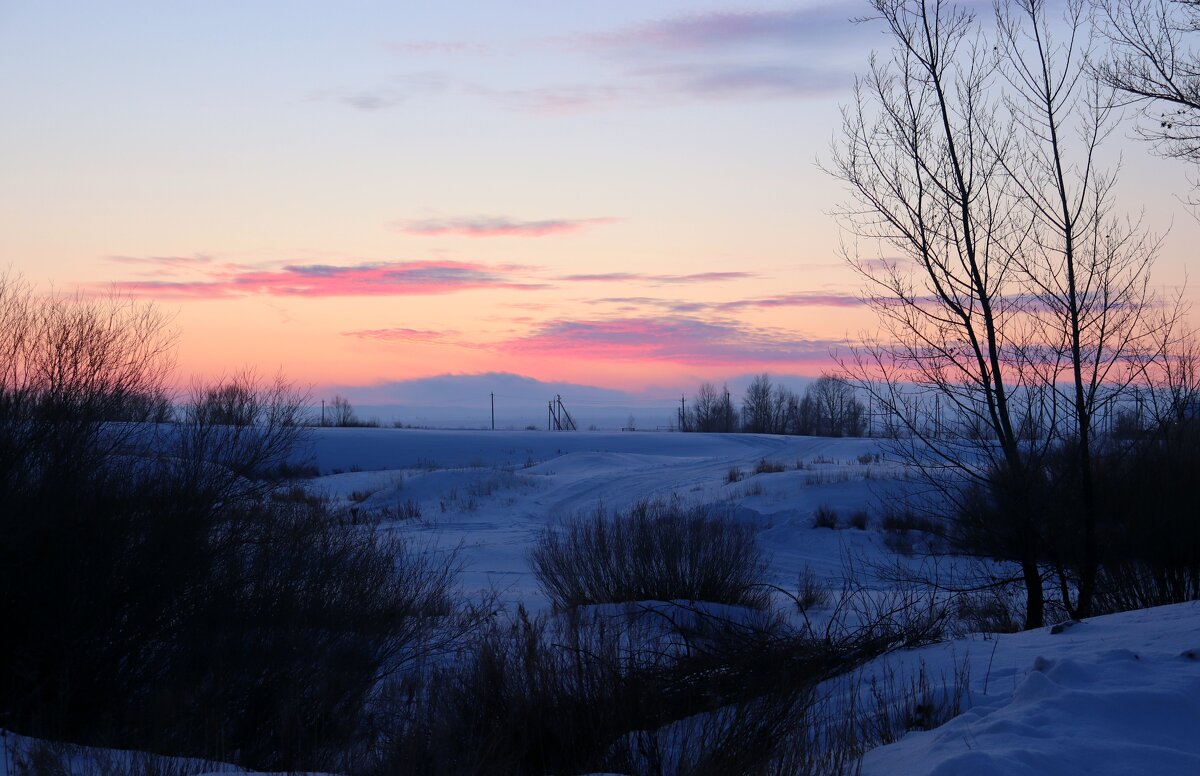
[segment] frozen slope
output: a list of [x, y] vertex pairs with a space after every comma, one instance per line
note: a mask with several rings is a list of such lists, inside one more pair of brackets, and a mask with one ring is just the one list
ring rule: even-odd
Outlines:
[[[812, 514], [819, 505], [835, 508], [845, 521], [854, 510], [876, 511], [876, 494], [901, 488], [899, 465], [873, 457], [881, 452], [877, 440], [734, 434], [690, 434], [662, 432], [592, 432], [452, 431], [377, 429], [318, 429], [310, 437], [308, 453], [323, 474], [310, 484], [360, 511], [394, 515], [419, 512], [419, 517], [391, 522], [393, 528], [437, 549], [457, 552], [463, 564], [462, 587], [468, 591], [497, 588], [505, 600], [539, 608], [545, 603], [528, 567], [527, 552], [545, 527], [598, 509], [622, 509], [642, 499], [678, 499], [687, 504], [708, 505], [735, 519], [750, 522], [759, 529], [760, 543], [770, 558], [771, 582], [791, 589], [806, 565], [837, 587], [844, 555], [886, 555], [878, 531], [813, 529]], [[779, 466], [784, 471], [754, 473], [761, 461]], [[730, 482], [730, 470], [739, 469], [742, 478]]]
[[863, 776], [915, 776], [1052, 774], [1090, 776], [1126, 774], [1200, 775], [1200, 601], [1183, 604], [1094, 618], [1055, 634], [1045, 629], [984, 639], [977, 637], [932, 646], [894, 657], [913, 667], [922, 660], [933, 675], [953, 676], [955, 663], [969, 661], [972, 707], [933, 731], [910, 733], [897, 743], [868, 752], [864, 762]]

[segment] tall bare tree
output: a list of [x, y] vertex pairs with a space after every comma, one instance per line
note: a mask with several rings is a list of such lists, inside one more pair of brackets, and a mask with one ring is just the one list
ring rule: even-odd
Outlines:
[[340, 427], [359, 425], [359, 420], [349, 400], [341, 395], [335, 395], [330, 403], [329, 412], [329, 416], [326, 421], [328, 425]]
[[1137, 368], [1154, 344], [1150, 271], [1159, 243], [1133, 223], [1112, 215], [1115, 173], [1103, 170], [1097, 155], [1117, 121], [1112, 90], [1089, 78], [1087, 63], [1092, 49], [1091, 27], [1083, 0], [1067, 0], [1058, 25], [1048, 14], [1046, 0], [1014, 0], [997, 5], [997, 49], [1005, 82], [1004, 111], [1021, 142], [997, 148], [996, 158], [1011, 181], [1014, 195], [1013, 206], [1021, 225], [1021, 239], [1007, 246], [1028, 295], [1025, 317], [1034, 345], [1023, 352], [1024, 369], [1051, 395], [1048, 437], [1063, 436], [1075, 452], [1071, 481], [1076, 483], [1081, 534], [1075, 613], [1083, 617], [1091, 613], [1098, 559], [1094, 473], [1096, 419], [1103, 404], [1137, 378]]
[[[1102, 170], [1099, 152], [1117, 120], [1110, 93], [1087, 77], [1092, 30], [1084, 0], [1068, 0], [1051, 19], [1044, 0], [996, 0], [994, 25], [984, 25], [962, 7], [945, 0], [873, 0], [872, 5], [896, 44], [889, 60], [874, 59], [845, 115], [845, 139], [837, 150], [835, 172], [849, 183], [853, 201], [844, 218], [858, 236], [878, 240], [899, 256], [877, 260], [849, 251], [851, 262], [869, 282], [868, 299], [884, 324], [880, 342], [858, 351], [851, 367], [905, 438], [909, 455], [951, 499], [963, 499], [962, 481], [989, 492], [1000, 518], [976, 521], [995, 555], [1019, 562], [1026, 590], [1027, 627], [1042, 623], [1042, 563], [1059, 569], [1065, 605], [1082, 615], [1091, 612], [1097, 564], [1093, 471], [1096, 416], [1102, 404], [1134, 378], [1154, 339], [1148, 274], [1158, 244], [1134, 223], [1113, 216], [1113, 173]], [[1051, 477], [1060, 477], [1073, 488], [1072, 512], [1079, 524], [1048, 539], [1051, 515], [1044, 511]], [[1052, 472], [1048, 462], [1063, 448], [1072, 450], [1069, 472]]]
[[774, 396], [775, 392], [768, 374], [764, 373], [756, 376], [747, 388], [743, 398], [741, 415], [743, 432], [751, 433], [780, 433], [778, 418]]
[[[980, 37], [973, 13], [944, 0], [872, 0], [871, 6], [889, 30], [894, 45], [889, 57], [872, 56], [868, 72], [856, 84], [853, 104], [843, 111], [843, 140], [835, 149], [833, 172], [849, 185], [852, 201], [842, 212], [844, 224], [860, 238], [886, 246], [887, 258], [865, 257], [852, 247], [846, 256], [868, 284], [866, 299], [881, 320], [882, 335], [843, 364], [893, 420], [908, 459], [925, 473], [927, 481], [952, 499], [958, 491], [947, 483], [959, 477], [985, 485], [990, 471], [1004, 471], [1016, 495], [1031, 493], [1014, 394], [1024, 387], [1016, 320], [1023, 310], [1016, 269], [1006, 245], [1019, 236], [1020, 227], [1011, 211], [1011, 183], [995, 156], [1006, 149], [990, 141], [1012, 136], [997, 124], [995, 55]], [[1041, 625], [1044, 607], [1037, 535], [1040, 527], [1035, 503], [1016, 503], [1010, 508], [1020, 519], [1011, 553], [1020, 564], [1026, 591], [1027, 627]], [[962, 433], [940, 442], [918, 407], [944, 401]]]

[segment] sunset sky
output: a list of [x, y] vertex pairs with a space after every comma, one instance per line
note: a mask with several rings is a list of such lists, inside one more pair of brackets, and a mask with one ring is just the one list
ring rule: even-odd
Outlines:
[[[858, 299], [860, 283], [838, 256], [845, 239], [830, 213], [845, 197], [841, 184], [822, 172], [854, 75], [887, 40], [876, 25], [850, 23], [866, 3], [775, 3], [641, 0], [515, 2], [55, 2], [0, 0], [0, 263], [46, 289], [90, 292], [113, 284], [175, 315], [180, 381], [251, 365], [329, 391], [386, 404], [388, 386], [434, 375], [502, 373], [669, 397], [705, 379], [734, 380], [757, 371], [810, 376], [829, 366], [829, 350], [875, 328]], [[1153, 157], [1128, 126], [1115, 139], [1124, 160], [1119, 206], [1166, 236], [1154, 283], [1166, 291], [1183, 285], [1200, 229], [1179, 198], [1191, 191], [1183, 164]]]

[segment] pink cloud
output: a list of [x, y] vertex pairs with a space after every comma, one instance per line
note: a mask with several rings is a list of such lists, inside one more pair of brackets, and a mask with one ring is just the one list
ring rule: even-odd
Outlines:
[[[867, 301], [857, 295], [836, 292], [818, 293], [801, 292], [770, 297], [740, 299], [720, 302], [687, 301], [654, 297], [609, 297], [588, 299], [583, 302], [590, 305], [614, 304], [628, 307], [657, 308], [679, 314], [720, 313], [751, 309], [763, 309], [789, 307], [831, 307], [852, 308], [866, 305]], [[653, 276], [628, 275], [629, 280], [651, 280]], [[578, 278], [568, 277], [561, 280], [573, 280]], [[741, 273], [727, 273], [734, 275]]]
[[363, 339], [390, 341], [435, 342], [443, 342], [456, 336], [458, 332], [446, 330], [442, 331], [413, 329], [400, 327], [340, 332], [343, 335]]
[[128, 293], [147, 297], [208, 299], [255, 295], [302, 297], [435, 295], [480, 288], [526, 290], [546, 288], [544, 284], [521, 282], [516, 274], [523, 268], [512, 266], [494, 267], [460, 262], [384, 262], [345, 266], [323, 265], [289, 265], [277, 270], [264, 270], [242, 267], [229, 267], [207, 273], [203, 279], [188, 281], [116, 281], [116, 285]]
[[577, 219], [554, 219], [531, 221], [524, 221], [503, 217], [475, 217], [467, 218], [412, 220], [394, 222], [395, 228], [406, 233], [428, 236], [454, 235], [472, 237], [491, 237], [504, 236], [537, 237], [574, 232], [587, 227], [609, 224], [620, 220], [612, 217]]
[[558, 280], [577, 282], [641, 282], [661, 284], [678, 284], [719, 282], [752, 278], [757, 277], [753, 273], [741, 272], [711, 272], [680, 275], [661, 275], [617, 272], [611, 273], [580, 274], [564, 276]]

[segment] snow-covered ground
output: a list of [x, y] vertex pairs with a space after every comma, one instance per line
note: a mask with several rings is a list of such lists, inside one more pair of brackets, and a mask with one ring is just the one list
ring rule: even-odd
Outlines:
[[[620, 509], [643, 499], [672, 498], [722, 509], [728, 518], [753, 524], [770, 561], [770, 581], [792, 591], [805, 566], [836, 589], [848, 558], [870, 561], [890, 558], [878, 520], [883, 509], [900, 503], [911, 484], [875, 440], [647, 432], [438, 431], [399, 429], [316, 429], [303, 455], [321, 472], [307, 483], [345, 508], [383, 515], [384, 525], [438, 551], [459, 553], [463, 591], [498, 590], [503, 601], [538, 609], [548, 606], [529, 569], [527, 550], [548, 525], [602, 508]], [[1047, 629], [1000, 636], [977, 636], [890, 655], [866, 667], [864, 676], [892, 676], [900, 687], [923, 670], [934, 684], [961, 682], [963, 713], [935, 730], [915, 733], [866, 755], [863, 774], [1200, 774], [1200, 602], [1094, 618], [1053, 634]], [[813, 512], [822, 505], [838, 512], [840, 529], [813, 528]], [[844, 527], [858, 509], [869, 513], [867, 530]], [[10, 759], [0, 757], [0, 776], [10, 776]], [[9, 748], [24, 740], [8, 734], [3, 741]], [[783, 471], [755, 471], [763, 461]]]
[[1200, 601], [1093, 618], [1052, 634], [1050, 628], [992, 637], [976, 636], [887, 657], [886, 661], [911, 675], [922, 662], [928, 675], [950, 678], [968, 668], [969, 708], [945, 724], [931, 731], [912, 732], [895, 744], [874, 749], [866, 755], [862, 774], [1009, 776], [1020, 774], [1087, 775], [1200, 774]]
[[[529, 571], [526, 553], [545, 526], [602, 508], [620, 509], [643, 499], [680, 499], [689, 504], [710, 505], [759, 528], [760, 543], [771, 559], [771, 582], [792, 590], [805, 565], [836, 586], [847, 555], [877, 558], [887, 554], [878, 530], [812, 528], [813, 512], [822, 505], [836, 510], [843, 527], [855, 510], [866, 510], [876, 525], [882, 499], [894, 500], [903, 487], [901, 467], [885, 458], [877, 440], [657, 432], [436, 431], [401, 429], [320, 429], [313, 432], [307, 453], [323, 475], [309, 483], [363, 513], [412, 514], [418, 509], [421, 516], [393, 522], [395, 528], [442, 550], [458, 549], [463, 565], [462, 585], [467, 590], [496, 588], [504, 600], [519, 600], [536, 609], [545, 603]], [[762, 461], [784, 468], [781, 472], [754, 473]], [[730, 470], [739, 469], [742, 478], [731, 483]]]
[[[791, 590], [805, 565], [836, 587], [848, 556], [868, 561], [888, 558], [878, 526], [880, 510], [899, 501], [907, 488], [903, 468], [888, 459], [876, 440], [648, 432], [513, 432], [329, 429], [314, 434], [311, 453], [322, 474], [312, 484], [363, 509], [381, 509], [411, 501], [420, 507], [421, 517], [395, 523], [440, 548], [461, 546], [464, 589], [498, 587], [506, 600], [520, 600], [536, 608], [545, 605], [525, 559], [529, 546], [546, 525], [602, 506], [619, 509], [644, 498], [673, 498], [726, 508], [731, 519], [752, 521], [771, 560], [771, 581]], [[1048, 629], [1008, 635], [971, 637], [889, 656], [872, 668], [907, 680], [923, 669], [934, 683], [965, 676], [964, 713], [934, 731], [911, 733], [897, 744], [871, 751], [864, 764], [864, 774], [1200, 774], [1200, 603], [1094, 618], [1053, 635]], [[871, 517], [868, 530], [813, 528], [813, 511], [822, 504], [838, 511], [843, 527], [852, 512], [865, 509]], [[783, 472], [754, 473], [763, 460], [785, 467]], [[739, 468], [743, 478], [731, 483], [730, 469]]]

